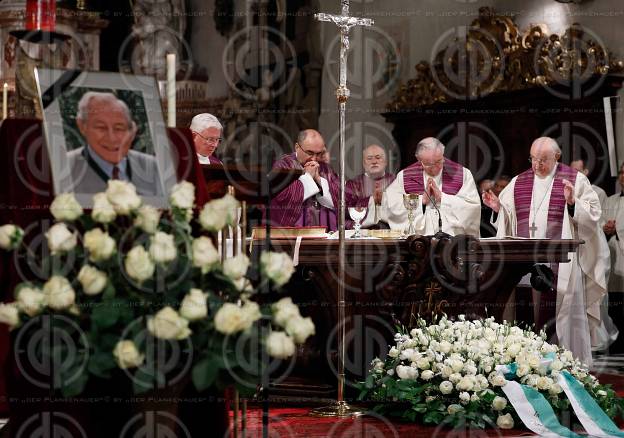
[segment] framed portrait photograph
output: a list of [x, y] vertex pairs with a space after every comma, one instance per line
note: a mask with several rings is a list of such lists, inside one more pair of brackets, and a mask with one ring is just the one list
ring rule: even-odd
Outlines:
[[171, 147], [166, 131], [157, 83], [154, 77], [132, 75], [110, 72], [98, 72], [37, 68], [35, 74], [43, 116], [44, 133], [51, 165], [54, 194], [73, 193], [84, 208], [92, 208], [94, 194], [106, 190], [109, 179], [117, 179], [131, 182], [145, 202], [159, 208], [168, 208], [168, 193], [177, 180]]

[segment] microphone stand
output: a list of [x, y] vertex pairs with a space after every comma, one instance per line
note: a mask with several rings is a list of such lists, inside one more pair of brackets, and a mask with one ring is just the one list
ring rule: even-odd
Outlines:
[[437, 212], [438, 214], [438, 231], [433, 237], [438, 240], [441, 240], [445, 238], [450, 238], [451, 236], [449, 234], [442, 231], [442, 219], [440, 209], [439, 209], [437, 204], [434, 199], [429, 194], [427, 190], [423, 191]]

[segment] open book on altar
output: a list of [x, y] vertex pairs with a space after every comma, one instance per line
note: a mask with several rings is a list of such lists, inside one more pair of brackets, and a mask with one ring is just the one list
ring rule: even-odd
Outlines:
[[[287, 238], [294, 238], [298, 237], [307, 238], [327, 238], [326, 227], [322, 226], [309, 226], [307, 227], [270, 227], [270, 234], [272, 239]], [[266, 239], [266, 229], [263, 225], [262, 227], [253, 227], [252, 232], [252, 239], [256, 240], [258, 239]]]

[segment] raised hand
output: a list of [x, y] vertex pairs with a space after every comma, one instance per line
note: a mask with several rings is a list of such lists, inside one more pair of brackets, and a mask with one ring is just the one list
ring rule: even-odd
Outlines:
[[483, 191], [482, 197], [484, 204], [490, 208], [495, 212], [498, 213], [500, 209], [500, 201], [498, 197], [494, 194], [492, 190], [488, 190], [484, 192]]
[[571, 182], [566, 179], [563, 179], [562, 181], [564, 185], [564, 196], [567, 204], [569, 205], [573, 205], [575, 204], [574, 191], [574, 187]]

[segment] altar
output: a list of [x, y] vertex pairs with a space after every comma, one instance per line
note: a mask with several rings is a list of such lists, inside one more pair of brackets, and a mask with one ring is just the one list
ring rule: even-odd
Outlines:
[[[534, 266], [570, 261], [570, 252], [575, 252], [583, 242], [578, 240], [514, 239], [477, 239], [470, 236], [460, 236], [438, 240], [429, 236], [411, 236], [405, 239], [346, 239], [345, 257], [346, 354], [345, 363], [347, 385], [352, 388], [354, 383], [364, 380], [371, 362], [376, 357], [385, 357], [398, 329], [412, 329], [418, 315], [429, 320], [444, 313], [450, 316], [465, 315], [467, 319], [492, 316], [500, 322], [507, 307], [517, 304], [509, 298], [520, 279], [532, 271]], [[338, 239], [301, 239], [299, 243], [294, 239], [271, 239], [273, 250], [286, 252], [299, 262], [287, 290], [306, 316], [311, 316], [316, 326], [316, 334], [298, 353], [296, 365], [289, 376], [277, 376], [284, 381], [274, 386], [277, 393], [303, 396], [332, 394], [336, 376], [337, 338], [340, 327], [337, 318], [338, 296]], [[555, 322], [555, 301], [541, 302], [540, 311], [550, 312], [539, 319]], [[267, 242], [260, 240], [253, 242], [252, 251], [262, 250]], [[520, 321], [530, 325], [532, 320]]]

